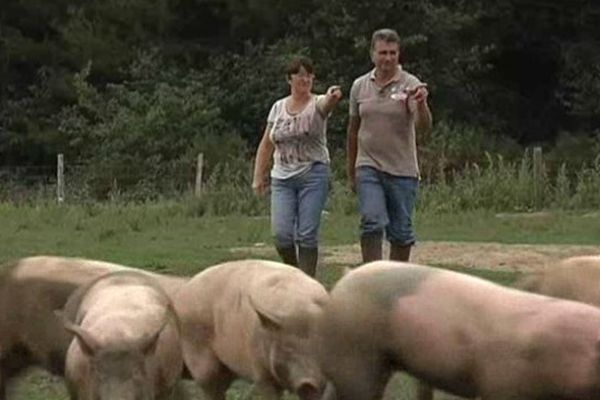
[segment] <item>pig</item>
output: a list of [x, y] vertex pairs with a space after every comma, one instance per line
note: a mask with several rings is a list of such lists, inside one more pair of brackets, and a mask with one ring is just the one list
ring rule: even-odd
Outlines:
[[573, 300], [588, 303], [600, 308], [600, 255], [590, 256], [577, 256], [568, 258], [548, 267], [543, 270], [526, 275], [516, 283], [516, 287], [522, 289], [550, 296]]
[[[104, 274], [114, 271], [128, 269], [120, 265], [98, 261], [74, 258], [68, 258], [49, 256], [38, 256], [25, 258], [3, 265], [0, 270], [0, 347], [0, 400], [6, 399], [6, 388], [8, 383], [28, 367], [37, 365], [49, 372], [60, 376], [64, 375], [64, 361], [66, 352], [72, 337], [55, 317], [54, 310], [63, 307], [70, 295], [80, 286]], [[186, 280], [178, 277], [154, 274], [149, 274], [156, 278], [167, 292], [172, 295], [181, 287]]]
[[320, 397], [326, 385], [315, 356], [315, 320], [328, 300], [328, 293], [321, 284], [298, 269], [281, 263], [259, 260], [241, 260], [221, 264], [210, 267], [196, 275], [180, 290], [175, 298], [175, 308], [182, 325], [182, 346], [185, 366], [210, 400], [223, 400], [227, 389], [235, 378], [242, 378], [254, 382], [257, 390], [265, 399], [277, 399], [286, 389], [297, 394], [304, 400], [315, 400]]
[[64, 307], [64, 312], [60, 313], [66, 330], [74, 335], [66, 355], [65, 364], [65, 377], [71, 400], [155, 400], [170, 399], [183, 371], [183, 361], [180, 345], [180, 326], [170, 298], [155, 279], [147, 274], [134, 271], [116, 271], [100, 277], [74, 292]]
[[490, 400], [556, 399], [583, 400], [600, 399], [600, 309], [586, 304], [516, 290], [465, 274], [421, 265], [388, 261], [376, 261], [357, 268], [340, 279], [330, 293], [330, 298], [318, 320], [317, 327], [319, 334], [318, 356], [323, 372], [332, 383], [338, 400], [372, 400], [381, 398], [390, 375], [395, 371], [404, 371], [432, 386], [460, 396]]

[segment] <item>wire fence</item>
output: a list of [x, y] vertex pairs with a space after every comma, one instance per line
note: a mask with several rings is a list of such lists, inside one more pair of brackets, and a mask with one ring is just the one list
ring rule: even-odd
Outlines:
[[78, 202], [88, 200], [107, 200], [128, 197], [135, 199], [149, 199], [159, 197], [174, 197], [189, 193], [199, 196], [202, 191], [202, 183], [203, 156], [199, 155], [198, 162], [184, 171], [166, 171], [162, 174], [145, 175], [132, 168], [117, 168], [113, 165], [97, 166], [90, 167], [84, 164], [72, 164], [64, 163], [62, 155], [57, 155], [57, 165], [0, 167], [0, 201], [6, 202], [25, 203], [55, 200], [59, 202], [65, 201]]

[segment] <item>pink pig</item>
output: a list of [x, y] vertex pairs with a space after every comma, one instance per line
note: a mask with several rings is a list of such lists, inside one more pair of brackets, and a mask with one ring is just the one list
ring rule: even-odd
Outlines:
[[465, 274], [414, 264], [379, 261], [361, 266], [347, 274], [336, 284], [319, 322], [320, 339], [319, 354], [323, 370], [334, 386], [339, 400], [379, 400], [393, 371], [405, 371], [432, 386], [465, 397], [480, 397], [485, 400], [548, 399], [600, 399], [600, 309], [586, 304], [529, 293], [505, 287]]
[[227, 389], [234, 379], [240, 377], [254, 382], [263, 397], [269, 399], [278, 398], [284, 389], [294, 392], [304, 400], [317, 400], [324, 390], [325, 382], [315, 356], [315, 322], [329, 296], [322, 285], [297, 268], [274, 262], [255, 260], [244, 260], [225, 263], [204, 270], [190, 280], [179, 292], [174, 305], [182, 323], [182, 345], [185, 363], [192, 376], [211, 400], [223, 400]]

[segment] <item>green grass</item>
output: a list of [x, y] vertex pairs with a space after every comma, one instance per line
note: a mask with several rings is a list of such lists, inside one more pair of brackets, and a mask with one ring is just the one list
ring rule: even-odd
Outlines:
[[600, 236], [600, 213], [578, 213], [561, 211], [527, 214], [498, 214], [486, 211], [474, 211], [460, 213], [437, 215], [417, 215], [416, 222], [416, 230], [420, 238], [428, 240], [491, 242], [510, 244], [563, 244], [596, 245]]
[[[252, 246], [258, 243], [270, 245], [271, 241], [268, 217], [229, 216], [225, 217], [195, 216], [183, 205], [176, 203], [166, 203], [158, 205], [114, 206], [109, 205], [21, 207], [0, 203], [0, 262], [13, 258], [36, 254], [51, 254], [97, 258], [154, 270], [184, 274], [192, 274], [206, 266], [233, 258], [229, 248]], [[449, 214], [417, 214], [415, 223], [419, 240], [468, 241], [539, 244], [596, 244], [600, 233], [600, 214], [579, 214], [563, 212], [501, 216], [483, 211]], [[323, 218], [322, 246], [356, 243], [358, 239], [358, 216], [330, 213]]]
[[444, 266], [440, 265], [439, 267], [444, 268], [458, 272], [463, 273], [469, 274], [475, 276], [506, 286], [512, 286], [518, 279], [522, 274], [517, 272], [511, 271], [495, 270], [474, 268], [458, 266]]

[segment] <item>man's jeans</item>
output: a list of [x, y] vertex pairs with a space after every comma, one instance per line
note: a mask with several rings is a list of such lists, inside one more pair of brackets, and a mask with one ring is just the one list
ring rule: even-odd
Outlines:
[[364, 166], [357, 168], [357, 187], [361, 217], [361, 236], [382, 236], [385, 229], [387, 240], [402, 245], [413, 245], [416, 239], [413, 229], [412, 219], [419, 183], [417, 178], [391, 175], [371, 167]]

